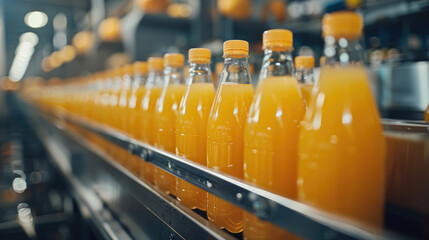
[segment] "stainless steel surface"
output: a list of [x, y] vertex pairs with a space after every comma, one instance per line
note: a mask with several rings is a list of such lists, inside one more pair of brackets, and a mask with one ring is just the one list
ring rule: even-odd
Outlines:
[[32, 115], [33, 122], [43, 141], [49, 150], [58, 166], [69, 181], [70, 185], [78, 199], [83, 202], [84, 209], [97, 227], [107, 239], [125, 239], [129, 238], [140, 239], [234, 239], [230, 235], [215, 227], [199, 215], [183, 206], [176, 200], [161, 192], [154, 189], [146, 183], [137, 178], [108, 156], [103, 151], [70, 130], [66, 127], [62, 121], [56, 121], [55, 125], [36, 115]]
[[401, 109], [419, 111], [424, 111], [427, 107], [429, 103], [429, 62], [418, 62], [414, 63], [408, 63], [386, 64], [382, 65], [378, 70], [379, 82], [379, 100], [382, 110]]
[[[335, 238], [358, 239], [405, 239], [389, 233], [374, 231], [357, 223], [322, 212], [298, 202], [287, 199], [246, 183], [238, 179], [225, 175], [171, 154], [154, 148], [113, 130], [69, 114], [62, 117], [55, 115], [47, 115], [44, 121], [46, 126], [53, 122], [58, 130], [64, 134], [71, 130], [65, 128], [65, 122], [74, 123], [85, 129], [89, 130], [126, 149], [134, 154], [175, 175], [256, 215], [262, 219], [269, 221], [298, 235], [307, 239]], [[133, 194], [137, 201], [142, 201], [152, 213], [156, 215], [180, 234], [184, 224], [174, 216], [170, 216], [172, 211], [167, 207], [173, 207], [175, 213], [184, 216], [190, 223], [187, 227], [199, 223], [203, 230], [210, 234], [219, 233], [219, 231], [206, 221], [202, 219], [196, 222], [189, 219], [194, 213], [181, 206], [177, 201], [155, 190], [148, 184], [138, 179], [87, 141], [73, 133], [73, 138], [84, 147], [94, 152], [104, 160], [96, 160], [92, 170], [99, 168], [113, 175], [111, 186], [115, 184], [122, 186]], [[113, 190], [113, 194], [104, 200], [110, 202], [124, 193], [117, 193]], [[218, 235], [215, 237], [227, 237], [224, 235]], [[160, 207], [156, 202], [163, 202]], [[196, 236], [191, 234], [184, 238]]]

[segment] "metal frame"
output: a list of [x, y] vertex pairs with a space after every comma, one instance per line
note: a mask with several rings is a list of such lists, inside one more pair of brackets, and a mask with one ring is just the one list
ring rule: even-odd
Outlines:
[[[221, 173], [164, 151], [155, 148], [107, 127], [82, 118], [72, 114], [56, 114], [46, 113], [47, 118], [57, 123], [57, 129], [64, 130], [58, 123], [65, 121], [75, 124], [104, 138], [127, 150], [131, 153], [184, 180], [241, 208], [254, 214], [260, 218], [271, 222], [295, 234], [307, 239], [403, 239], [405, 238], [385, 231], [381, 232], [340, 217], [324, 212], [295, 201], [285, 198], [249, 184], [239, 179]], [[145, 196], [152, 195], [171, 203], [171, 198], [151, 188], [150, 184], [145, 183], [134, 176], [121, 166], [104, 154], [93, 148], [90, 143], [81, 137], [75, 136], [77, 140], [94, 152], [103, 157], [109, 165], [121, 169], [122, 174], [126, 176], [122, 183], [144, 186]], [[384, 129], [390, 129], [397, 125], [394, 121], [384, 121]], [[429, 124], [420, 124], [417, 131], [421, 133], [423, 128], [427, 128], [425, 133], [429, 132]], [[166, 209], [154, 208], [154, 212], [159, 215], [165, 213]], [[216, 235], [217, 230], [213, 232], [215, 238], [226, 238], [226, 235]], [[174, 228], [184, 223], [172, 224]]]

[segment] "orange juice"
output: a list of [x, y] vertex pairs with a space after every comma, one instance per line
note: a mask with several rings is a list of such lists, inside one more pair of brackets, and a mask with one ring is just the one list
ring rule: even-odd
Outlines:
[[[176, 119], [176, 154], [187, 159], [206, 166], [207, 162], [206, 148], [207, 140], [207, 121], [213, 101], [215, 92], [211, 77], [210, 64], [209, 66], [211, 54], [210, 50], [202, 48], [189, 49], [190, 76], [187, 82], [187, 89], [180, 103], [178, 115]], [[184, 205], [190, 208], [198, 208], [202, 210], [206, 210], [207, 202], [207, 193], [195, 186], [181, 179], [177, 179], [177, 197]]]
[[131, 86], [130, 95], [128, 103], [128, 125], [127, 132], [132, 136], [137, 139], [141, 139], [141, 132], [136, 131], [136, 127], [141, 125], [139, 124], [137, 125], [136, 116], [140, 109], [142, 99], [144, 95], [146, 90], [145, 85], [147, 81], [148, 73], [148, 65], [146, 61], [136, 61], [133, 65], [134, 74], [133, 79]]
[[[365, 69], [360, 62], [362, 54], [350, 54], [348, 59], [341, 58], [333, 52], [326, 51], [326, 63], [322, 66], [321, 73], [317, 88], [312, 97], [301, 130], [299, 144], [298, 189], [299, 199], [305, 203], [337, 214], [342, 215], [375, 227], [381, 227], [383, 218], [385, 164], [384, 157], [384, 139], [378, 112], [369, 85]], [[351, 12], [337, 12], [323, 16], [323, 37], [332, 36], [333, 42], [327, 42], [325, 48], [337, 47], [339, 52], [361, 49], [358, 42], [363, 29], [362, 18], [359, 14]], [[337, 43], [338, 39], [347, 39], [348, 45]]]
[[[253, 183], [277, 194], [292, 199], [297, 199], [297, 190], [296, 186], [298, 157], [297, 148], [300, 124], [305, 112], [304, 106], [297, 80], [293, 74], [293, 66], [291, 54], [292, 46], [292, 32], [282, 29], [264, 31], [263, 40], [265, 53], [261, 78], [256, 89], [255, 96], [247, 120], [244, 133], [244, 177], [246, 181]], [[267, 222], [260, 220], [251, 213], [245, 212], [244, 233], [244, 239], [286, 239], [292, 237], [287, 232]]]
[[313, 70], [315, 64], [315, 60], [313, 56], [297, 56], [295, 59], [296, 76], [300, 86], [300, 88], [305, 104], [309, 104], [314, 83], [314, 79]]
[[[148, 70], [147, 62], [142, 61], [138, 61], [133, 64], [134, 71], [134, 75], [129, 96], [128, 104], [127, 109], [127, 123], [126, 132], [131, 136], [136, 139], [141, 139], [141, 133], [142, 131], [141, 124], [136, 124], [138, 123], [137, 118], [139, 114], [142, 99], [145, 93], [146, 89], [145, 87]], [[129, 154], [128, 159], [128, 169], [135, 173], [138, 173], [141, 164], [141, 160], [139, 157]]]
[[[237, 40], [232, 40], [224, 42], [224, 48], [225, 64], [224, 68], [207, 123], [207, 167], [211, 168], [238, 178], [243, 178], [243, 136], [244, 126], [251, 102], [252, 102], [254, 91], [251, 83], [247, 60], [248, 52], [248, 42]], [[243, 228], [243, 211], [239, 208], [211, 194], [208, 194], [207, 203], [207, 211], [208, 219], [218, 227], [224, 228], [231, 232], [236, 233], [241, 232]]]
[[[221, 83], [217, 92], [215, 98], [208, 122], [207, 127], [207, 166], [238, 178], [243, 178], [243, 134], [245, 121], [253, 96], [253, 88], [252, 84]], [[232, 232], [239, 232], [242, 230], [243, 216], [242, 210], [227, 202], [213, 195], [208, 194], [208, 203], [207, 210], [209, 219], [216, 225], [227, 229]]]
[[[137, 115], [137, 122], [136, 126], [141, 125], [141, 130], [137, 128], [137, 131], [141, 133], [141, 137], [140, 140], [151, 145], [155, 144], [154, 143], [154, 113], [157, 101], [162, 92], [163, 76], [162, 69], [163, 71], [163, 58], [152, 57], [148, 59], [149, 74], [145, 88], [145, 92], [141, 102], [140, 110]], [[141, 161], [139, 173], [140, 177], [145, 179], [154, 184], [154, 168], [153, 164]]]
[[118, 107], [119, 120], [118, 125], [118, 129], [121, 131], [126, 132], [128, 123], [128, 103], [131, 96], [131, 85], [133, 80], [132, 77], [134, 74], [134, 69], [132, 65], [128, 65], [123, 67], [122, 76], [122, 84], [121, 89], [119, 94]]
[[310, 101], [311, 96], [314, 84], [300, 84], [300, 92], [301, 90], [303, 100], [305, 104], [308, 104]]
[[118, 129], [119, 121], [119, 115], [117, 112], [119, 101], [119, 97], [122, 86], [122, 69], [118, 68], [114, 70], [113, 81], [113, 85], [111, 90], [109, 93], [109, 107], [106, 121], [108, 125], [112, 127]]
[[[176, 128], [176, 119], [180, 102], [186, 89], [183, 76], [184, 56], [181, 54], [166, 54], [164, 57], [165, 68], [164, 72], [165, 76], [165, 86], [163, 89], [162, 93], [157, 102], [154, 115], [154, 146], [169, 152], [174, 153], [176, 152], [176, 138], [175, 134]], [[169, 173], [159, 168], [155, 168], [155, 175], [154, 180], [157, 187], [166, 192], [176, 196], [176, 178]]]
[[349, 67], [326, 66], [322, 69], [318, 91], [310, 103], [301, 134], [300, 145], [300, 156], [298, 185], [300, 200], [310, 204], [327, 210], [354, 218], [376, 226], [381, 226], [382, 222], [384, 187], [384, 140], [377, 110], [368, 85], [365, 69], [357, 66]]

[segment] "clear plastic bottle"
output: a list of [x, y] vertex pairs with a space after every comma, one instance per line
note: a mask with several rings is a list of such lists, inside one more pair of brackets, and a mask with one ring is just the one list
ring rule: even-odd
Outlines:
[[[298, 157], [297, 152], [300, 123], [304, 116], [305, 109], [294, 70], [292, 54], [293, 47], [292, 42], [292, 32], [284, 29], [266, 30], [263, 35], [263, 47], [265, 52], [259, 81], [246, 123], [244, 134], [244, 176], [245, 180], [265, 188], [275, 193], [291, 199], [297, 199], [297, 190], [296, 186]], [[292, 235], [268, 222], [260, 220], [252, 214], [245, 212], [244, 239], [288, 239]]]
[[[145, 86], [145, 93], [143, 97], [141, 102], [140, 109], [137, 116], [137, 125], [141, 124], [141, 129], [136, 129], [141, 132], [141, 136], [140, 140], [148, 144], [153, 145], [154, 143], [154, 114], [157, 100], [161, 94], [163, 86], [164, 81], [163, 76], [164, 78], [163, 70], [164, 66], [164, 62], [163, 58], [157, 57], [152, 57], [148, 59], [148, 77], [147, 82]], [[141, 162], [140, 166], [139, 175], [141, 177], [154, 184], [154, 171], [155, 166], [153, 164], [146, 162]]]
[[296, 77], [298, 81], [303, 98], [304, 101], [306, 105], [309, 103], [312, 91], [314, 84], [314, 76], [313, 71], [315, 63], [315, 60], [313, 56], [297, 56], [295, 59]]
[[[213, 102], [215, 92], [210, 69], [211, 53], [209, 49], [203, 48], [194, 48], [189, 50], [188, 57], [190, 66], [189, 71], [189, 76], [186, 83], [187, 87], [186, 91], [180, 103], [178, 115], [176, 121], [176, 154], [187, 159], [206, 166], [207, 162], [207, 154], [206, 150], [207, 138], [207, 121]], [[205, 211], [207, 207], [207, 193], [199, 188], [181, 179], [177, 179], [177, 197], [184, 205], [190, 208], [196, 208]]]
[[299, 145], [298, 189], [299, 200], [310, 205], [357, 220], [374, 227], [381, 227], [383, 220], [385, 165], [385, 144], [379, 114], [374, 100], [370, 90], [368, 79], [363, 61], [363, 49], [358, 41], [362, 35], [363, 23], [362, 16], [354, 12], [343, 11], [325, 15], [322, 20], [325, 43], [324, 53], [326, 57], [326, 63], [322, 66], [320, 77], [309, 104], [301, 130]]
[[123, 67], [122, 84], [121, 90], [120, 90], [118, 106], [120, 115], [119, 118], [119, 130], [123, 131], [125, 134], [127, 129], [128, 123], [128, 102], [130, 97], [134, 74], [134, 69], [133, 65], [130, 64]]
[[[184, 78], [184, 55], [177, 53], [172, 53], [164, 55], [164, 86], [161, 95], [157, 101], [154, 116], [154, 146], [172, 153], [176, 153], [176, 137], [175, 133], [176, 129], [176, 118], [181, 100], [186, 89]], [[176, 190], [176, 177], [169, 173], [159, 168], [155, 168], [155, 174], [154, 181], [156, 186], [162, 190], [175, 196], [177, 195]]]
[[[133, 64], [134, 72], [133, 80], [131, 86], [128, 103], [127, 110], [127, 125], [126, 132], [131, 136], [136, 139], [141, 139], [142, 125], [138, 123], [138, 118], [142, 99], [145, 93], [146, 88], [145, 87], [148, 71], [148, 66], [147, 62], [143, 61], [138, 61]], [[129, 153], [127, 157], [128, 161], [128, 165], [126, 166], [130, 171], [134, 173], [138, 173], [139, 167], [142, 162], [140, 158]]]
[[[243, 178], [243, 136], [245, 123], [253, 97], [254, 92], [248, 67], [248, 42], [239, 40], [231, 40], [224, 42], [224, 67], [207, 124], [207, 166], [238, 178]], [[241, 232], [243, 228], [243, 211], [239, 208], [213, 195], [208, 194], [207, 205], [207, 214], [210, 221], [219, 227], [224, 228], [233, 233]]]

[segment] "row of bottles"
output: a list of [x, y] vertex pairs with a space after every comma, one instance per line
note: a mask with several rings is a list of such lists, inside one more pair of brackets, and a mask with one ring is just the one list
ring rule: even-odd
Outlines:
[[[268, 30], [263, 33], [264, 57], [257, 87], [254, 92], [248, 62], [248, 42], [239, 40], [231, 40], [224, 43], [224, 66], [216, 87], [212, 83], [210, 64], [211, 54], [209, 50], [201, 48], [190, 49], [188, 54], [189, 64], [188, 78], [184, 80], [184, 55], [174, 53], [166, 54], [164, 58], [150, 57], [148, 61], [94, 75], [92, 78], [59, 86], [36, 96], [35, 101], [50, 107], [61, 105], [66, 110], [89, 118], [96, 122], [110, 126], [139, 140], [220, 172], [242, 179], [282, 196], [377, 227], [381, 227], [384, 201], [384, 140], [378, 112], [370, 90], [363, 62], [363, 48], [358, 44], [363, 28], [362, 16], [353, 12], [338, 12], [325, 15], [322, 22], [326, 57], [317, 84], [313, 87], [313, 77], [314, 57], [297, 57], [294, 64], [292, 53], [293, 49], [292, 32], [282, 29]], [[217, 226], [234, 233], [244, 231], [245, 239], [289, 238], [290, 234], [241, 210], [237, 207], [188, 183], [132, 155], [125, 150], [98, 139], [93, 140], [139, 176], [154, 184], [160, 189], [175, 196], [187, 206], [207, 211], [208, 219]]]

